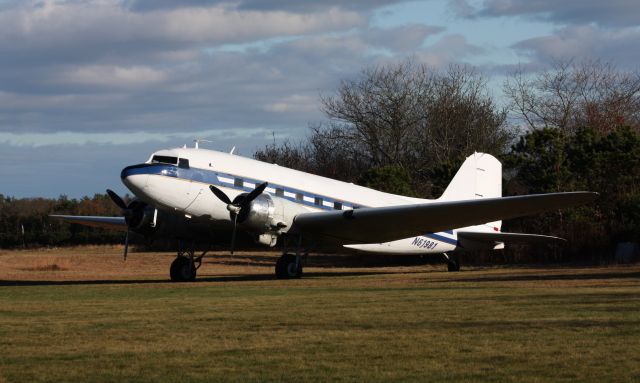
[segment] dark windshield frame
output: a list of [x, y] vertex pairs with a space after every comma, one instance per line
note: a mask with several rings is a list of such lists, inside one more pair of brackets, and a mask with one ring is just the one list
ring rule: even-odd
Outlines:
[[151, 162], [154, 163], [160, 163], [173, 165], [177, 165], [178, 163], [178, 159], [177, 157], [169, 156], [158, 155], [154, 155]]

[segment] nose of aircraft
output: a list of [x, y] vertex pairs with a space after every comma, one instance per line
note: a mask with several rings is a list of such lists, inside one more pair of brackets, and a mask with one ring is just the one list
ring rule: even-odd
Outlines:
[[133, 193], [137, 195], [141, 194], [144, 188], [146, 187], [149, 174], [146, 168], [145, 164], [140, 165], [136, 165], [125, 167], [121, 172], [121, 180]]

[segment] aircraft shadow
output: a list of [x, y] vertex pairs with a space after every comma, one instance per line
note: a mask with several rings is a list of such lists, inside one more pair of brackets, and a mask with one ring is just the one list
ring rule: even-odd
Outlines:
[[[445, 264], [442, 255], [428, 256], [421, 256], [407, 255], [401, 256], [395, 255], [391, 256], [385, 255], [333, 255], [309, 255], [304, 262], [304, 267], [323, 268], [356, 268], [360, 269], [367, 268], [392, 267], [403, 266], [415, 266], [429, 264]], [[236, 257], [226, 256], [211, 256], [203, 258], [203, 263], [210, 264], [219, 264], [231, 266], [241, 266], [264, 267], [273, 268], [277, 257], [273, 256], [247, 255], [241, 255]]]
[[[640, 272], [614, 272], [610, 273], [574, 274], [540, 275], [507, 275], [467, 278], [452, 278], [447, 282], [472, 282], [476, 283], [489, 282], [511, 282], [534, 281], [557, 281], [611, 279], [640, 279]], [[0, 287], [35, 286], [71, 286], [94, 285], [111, 285], [162, 284], [173, 283], [167, 278], [160, 279], [135, 279], [77, 280], [64, 280], [60, 281], [44, 280], [0, 280]], [[423, 273], [423, 270], [410, 271], [406, 270], [399, 271], [393, 270], [369, 270], [367, 271], [333, 271], [305, 272], [302, 279], [334, 277], [367, 276], [374, 275]], [[195, 283], [218, 282], [248, 282], [277, 280], [273, 274], [234, 274], [214, 276], [206, 275], [198, 277]], [[438, 283], [446, 282], [440, 279], [431, 282]], [[456, 276], [461, 274], [451, 274]]]
[[508, 282], [531, 281], [550, 281], [593, 280], [601, 279], [605, 280], [614, 279], [640, 279], [640, 272], [612, 272], [610, 273], [569, 274], [543, 275], [502, 275], [471, 278], [458, 278], [450, 280], [453, 282]]
[[[44, 280], [0, 280], [0, 287], [39, 286], [72, 286], [95, 285], [120, 285], [153, 284], [161, 284], [172, 283], [168, 277], [161, 279], [126, 279], [120, 280], [116, 279], [98, 280], [64, 280], [60, 281]], [[213, 282], [247, 282], [277, 280], [274, 274], [240, 274], [238, 275], [204, 276], [198, 277], [194, 283]], [[367, 271], [363, 272], [311, 272], [303, 274], [303, 279], [330, 277], [364, 276], [369, 275], [389, 274], [398, 273], [391, 271], [380, 271], [378, 272]], [[182, 283], [175, 283], [178, 285]]]

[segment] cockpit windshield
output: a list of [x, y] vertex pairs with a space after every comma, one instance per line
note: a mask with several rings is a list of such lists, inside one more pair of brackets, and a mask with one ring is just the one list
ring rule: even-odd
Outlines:
[[151, 163], [162, 163], [166, 164], [177, 165], [178, 163], [178, 158], [169, 156], [153, 155]]

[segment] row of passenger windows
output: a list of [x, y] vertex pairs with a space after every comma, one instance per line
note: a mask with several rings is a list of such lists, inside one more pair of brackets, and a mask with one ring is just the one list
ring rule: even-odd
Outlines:
[[[244, 187], [244, 180], [240, 178], [234, 178], [234, 187]], [[314, 197], [313, 201], [314, 205], [323, 206], [324, 202], [323, 198], [319, 197]], [[283, 188], [275, 188], [275, 195], [281, 197], [285, 197], [285, 193]], [[333, 208], [336, 210], [342, 210], [343, 206], [342, 202], [334, 201], [333, 204]], [[299, 201], [304, 201], [304, 193], [295, 193], [295, 199]], [[356, 209], [359, 207], [355, 206], [352, 208]]]

